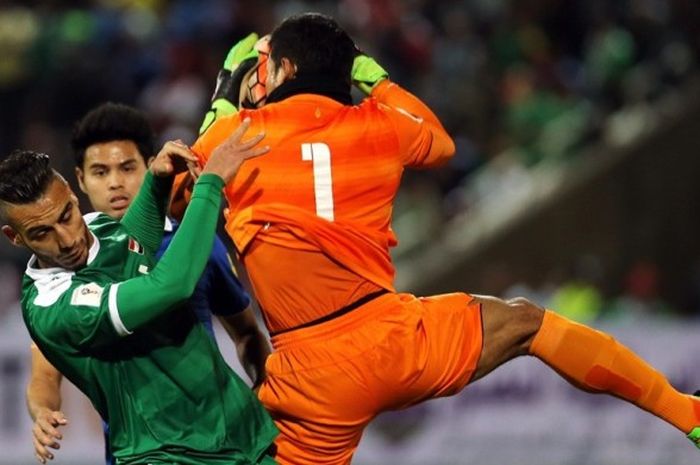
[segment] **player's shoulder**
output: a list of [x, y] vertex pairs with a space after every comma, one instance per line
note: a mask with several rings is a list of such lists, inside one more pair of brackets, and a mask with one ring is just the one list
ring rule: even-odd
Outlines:
[[351, 115], [362, 121], [371, 121], [373, 125], [380, 124], [383, 122], [387, 122], [391, 119], [396, 117], [396, 109], [386, 104], [382, 103], [372, 96], [364, 98], [352, 107], [349, 113]]
[[28, 291], [23, 293], [21, 303], [23, 318], [33, 340], [45, 342], [51, 340], [62, 343], [75, 334], [77, 327], [87, 314], [85, 310], [90, 308], [99, 310], [103, 303], [103, 298], [109, 287], [79, 279], [74, 276], [62, 276], [56, 275], [53, 281], [34, 281]]
[[23, 318], [33, 339], [57, 341], [61, 343], [74, 336], [80, 325], [89, 315], [94, 315], [105, 307], [110, 287], [106, 282], [96, 282], [85, 275], [64, 271], [51, 274], [42, 279], [25, 278], [21, 301]]
[[[368, 119], [376, 123], [375, 129], [383, 128], [393, 133], [405, 133], [411, 135], [421, 128], [423, 124], [423, 119], [417, 116], [412, 114], [403, 108], [386, 104], [373, 97], [368, 97], [362, 103]], [[384, 124], [377, 124], [381, 121]]]
[[381, 103], [378, 99], [372, 96], [365, 96], [358, 102], [353, 106], [360, 111], [376, 111], [385, 109], [390, 107], [385, 104]]
[[397, 108], [391, 106], [385, 103], [380, 102], [377, 98], [370, 96], [366, 97], [357, 105], [360, 110], [369, 113], [391, 116], [397, 114]]
[[232, 127], [237, 126], [238, 122], [238, 114], [237, 113], [230, 115], [222, 116], [218, 118], [202, 133], [194, 144], [194, 148], [201, 147], [206, 147], [213, 143], [219, 143], [217, 142], [213, 142], [222, 137], [226, 131]]
[[242, 109], [237, 115], [237, 121], [235, 121], [235, 128], [246, 118], [250, 120], [250, 130], [262, 129], [266, 121], [278, 114], [279, 106], [278, 102], [273, 104], [265, 105], [259, 108], [253, 109]]
[[[201, 134], [193, 146], [193, 150], [200, 155], [209, 153], [235, 131], [241, 123], [244, 117], [243, 114], [249, 115], [249, 110], [242, 110], [241, 112], [223, 116], [214, 121], [205, 132]], [[256, 121], [260, 118], [256, 117], [251, 117], [251, 121]]]
[[21, 299], [23, 310], [35, 307], [47, 308], [59, 305], [64, 301], [66, 296], [70, 296], [77, 290], [83, 290], [82, 295], [93, 294], [92, 290], [98, 288], [102, 289], [105, 285], [99, 284], [100, 278], [95, 283], [95, 276], [58, 268], [37, 269], [28, 267], [23, 278]]
[[83, 218], [89, 230], [98, 237], [112, 234], [116, 231], [120, 231], [123, 227], [119, 221], [101, 212], [94, 212], [83, 215]]
[[90, 283], [96, 279], [100, 280], [100, 274], [95, 272], [104, 260], [103, 255], [110, 255], [109, 246], [115, 242], [128, 240], [128, 235], [124, 234], [123, 226], [117, 221], [102, 213], [91, 213], [83, 217], [95, 239], [88, 253], [88, 265], [77, 271], [69, 270], [61, 267], [41, 268], [37, 267], [37, 256], [32, 256], [28, 261], [22, 281], [22, 309], [26, 310], [37, 307], [42, 308], [52, 307], [58, 303], [68, 294], [76, 288]]
[[88, 225], [89, 225], [96, 222], [99, 223], [100, 221], [98, 220], [104, 220], [109, 217], [105, 214], [101, 212], [94, 212], [88, 213], [83, 215], [83, 218]]
[[71, 292], [71, 290], [79, 285], [79, 281], [75, 279], [75, 272], [70, 271], [59, 268], [37, 269], [31, 267], [31, 260], [23, 278], [22, 288], [21, 305], [25, 317], [37, 310], [48, 309], [59, 304], [63, 297]]

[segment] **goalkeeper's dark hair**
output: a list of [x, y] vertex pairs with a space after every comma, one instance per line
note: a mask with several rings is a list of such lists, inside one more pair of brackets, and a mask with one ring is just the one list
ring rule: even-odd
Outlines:
[[282, 57], [286, 57], [296, 65], [300, 74], [321, 74], [328, 78], [351, 84], [350, 80], [353, 61], [356, 54], [356, 48], [354, 42], [333, 18], [319, 13], [304, 13], [286, 18], [272, 33], [270, 40], [271, 58], [278, 67]]
[[46, 191], [51, 181], [56, 177], [63, 178], [50, 167], [49, 155], [28, 150], [15, 150], [0, 163], [0, 221], [4, 224], [7, 220], [5, 211], [8, 204], [17, 205], [27, 204], [37, 201]]
[[155, 155], [155, 136], [152, 128], [146, 116], [142, 111], [123, 104], [107, 102], [93, 109], [75, 124], [71, 140], [76, 166], [82, 168], [87, 148], [94, 144], [123, 140], [132, 141], [137, 147], [140, 154], [146, 162]]

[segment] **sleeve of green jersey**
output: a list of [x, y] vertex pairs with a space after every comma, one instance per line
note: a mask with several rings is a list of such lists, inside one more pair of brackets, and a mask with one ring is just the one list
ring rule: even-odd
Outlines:
[[32, 338], [43, 346], [62, 346], [64, 351], [69, 347], [79, 351], [88, 351], [93, 348], [108, 344], [119, 338], [119, 333], [112, 321], [109, 308], [110, 285], [102, 286], [93, 282], [87, 283], [76, 283], [52, 305], [48, 307], [33, 306], [25, 317]]
[[150, 274], [103, 286], [93, 282], [75, 283], [70, 289], [63, 293], [57, 302], [49, 307], [32, 306], [25, 315], [32, 337], [46, 345], [70, 347], [80, 351], [88, 351], [111, 343], [123, 336], [129, 335], [140, 326], [173, 308], [174, 304], [187, 298], [191, 295], [204, 269], [212, 249], [221, 199], [221, 190], [225, 184], [219, 176], [209, 174], [201, 176], [194, 188], [192, 199], [181, 224], [166, 252]]
[[204, 269], [212, 249], [221, 200], [221, 191], [224, 185], [223, 180], [218, 176], [211, 174], [201, 175], [195, 186], [190, 203], [181, 224], [168, 248], [156, 266], [148, 275], [136, 277], [126, 281], [112, 285], [109, 293], [110, 313], [115, 328], [119, 334], [126, 335], [147, 322], [164, 313], [175, 304], [190, 297]]
[[155, 177], [148, 171], [137, 196], [122, 219], [121, 222], [129, 232], [133, 236], [151, 253], [155, 253], [160, 246], [162, 240], [164, 224], [170, 193], [172, 187], [173, 177]]

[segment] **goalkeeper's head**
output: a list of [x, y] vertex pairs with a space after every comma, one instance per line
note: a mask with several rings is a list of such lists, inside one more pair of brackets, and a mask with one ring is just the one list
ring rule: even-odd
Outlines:
[[350, 93], [351, 83], [350, 77], [356, 50], [354, 42], [332, 17], [316, 13], [303, 13], [285, 19], [272, 33], [270, 39], [270, 58], [267, 64], [268, 70], [266, 82], [266, 88], [268, 96], [284, 82], [303, 77], [310, 79], [321, 79], [347, 88]]

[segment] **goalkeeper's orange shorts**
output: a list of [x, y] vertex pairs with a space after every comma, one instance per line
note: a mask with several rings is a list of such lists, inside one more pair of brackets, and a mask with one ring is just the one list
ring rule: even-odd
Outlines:
[[350, 312], [325, 323], [281, 334], [272, 338], [275, 350], [266, 362], [267, 378], [259, 392], [259, 398], [270, 413], [280, 431], [277, 442], [277, 461], [283, 465], [332, 465], [348, 464], [360, 440], [364, 428], [379, 412], [404, 408], [427, 399], [451, 395], [460, 391], [472, 377], [481, 353], [483, 339], [480, 307], [469, 294], [458, 293], [422, 298], [407, 294], [390, 293], [381, 296]]

